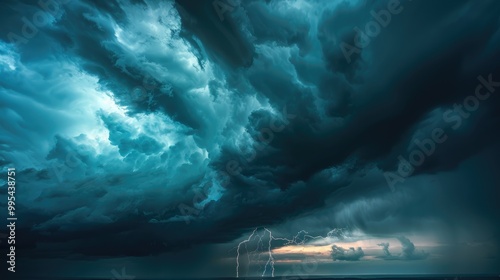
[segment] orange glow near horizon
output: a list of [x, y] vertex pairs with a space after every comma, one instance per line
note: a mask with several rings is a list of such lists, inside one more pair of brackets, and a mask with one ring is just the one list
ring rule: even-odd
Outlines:
[[272, 253], [277, 255], [284, 254], [294, 254], [315, 255], [329, 255], [331, 250], [331, 245], [318, 246], [310, 245], [289, 245], [283, 247], [277, 248], [272, 250]]
[[[278, 248], [272, 250], [272, 253], [277, 256], [291, 254], [302, 254], [305, 256], [315, 256], [330, 257], [332, 249], [331, 249], [334, 244], [340, 247], [347, 249], [352, 247], [355, 248], [361, 247], [364, 251], [378, 250], [382, 251], [381, 247], [376, 244], [388, 242], [390, 245], [391, 252], [399, 253], [401, 249], [401, 244], [394, 238], [389, 239], [372, 239], [360, 240], [352, 242], [339, 241], [331, 243], [327, 245], [315, 245], [311, 244], [305, 245], [289, 245]], [[438, 246], [438, 243], [428, 240], [424, 240], [420, 239], [418, 243], [414, 243], [417, 248]], [[286, 260], [286, 262], [295, 261], [293, 260]], [[368, 256], [364, 257], [368, 259], [372, 259]]]

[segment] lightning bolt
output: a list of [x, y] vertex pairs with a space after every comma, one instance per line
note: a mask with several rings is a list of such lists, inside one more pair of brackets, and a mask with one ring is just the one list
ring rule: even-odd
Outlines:
[[[336, 228], [330, 231], [324, 236], [313, 236], [304, 230], [299, 231], [293, 238], [274, 237], [272, 231], [262, 226], [263, 233], [259, 235], [259, 227], [254, 229], [247, 239], [240, 242], [236, 248], [237, 253], [236, 260], [236, 278], [239, 278], [239, 272], [240, 264], [239, 260], [241, 247], [244, 246], [247, 254], [248, 261], [250, 262], [249, 254], [263, 254], [258, 252], [263, 246], [263, 241], [262, 240], [264, 236], [268, 236], [269, 238], [267, 246], [267, 260], [262, 275], [263, 278], [266, 274], [268, 267], [270, 267], [271, 273], [271, 277], [275, 277], [275, 266], [274, 268], [275, 260], [272, 251], [272, 241], [280, 241], [284, 242], [281, 246], [294, 245], [304, 245], [309, 242], [315, 240], [331, 240], [333, 238], [344, 239], [348, 230], [343, 228]], [[256, 240], [257, 245], [255, 251], [248, 252], [247, 244], [253, 240]]]

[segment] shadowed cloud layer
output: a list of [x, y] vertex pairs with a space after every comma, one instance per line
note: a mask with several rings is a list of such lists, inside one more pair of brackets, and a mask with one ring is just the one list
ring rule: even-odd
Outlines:
[[[7, 1], [2, 4], [0, 34], [0, 167], [16, 167], [19, 190], [17, 194], [19, 254], [28, 258], [69, 258], [79, 260], [158, 256], [172, 258], [171, 267], [187, 265], [171, 256], [191, 250], [198, 256], [192, 265], [203, 264], [217, 250], [206, 246], [232, 246], [256, 227], [267, 226], [288, 237], [302, 230], [323, 235], [336, 227], [362, 231], [364, 239], [400, 237], [401, 255], [389, 250], [389, 243], [379, 243], [385, 255], [379, 259], [426, 260], [434, 255], [415, 248], [413, 236], [434, 236], [433, 247], [445, 247], [443, 255], [456, 257], [456, 252], [475, 250], [462, 244], [489, 244], [498, 249], [500, 212], [498, 206], [499, 113], [500, 5], [495, 1], [400, 1], [400, 12], [392, 15], [389, 23], [348, 59], [341, 47], [344, 42], [356, 47], [359, 32], [389, 5], [383, 1], [230, 1], [222, 12], [212, 1], [60, 1], [48, 8], [35, 1]], [[401, 175], [402, 159], [410, 162], [424, 139], [431, 139], [438, 128], [447, 139], [420, 153], [426, 158], [406, 176]], [[333, 246], [332, 259], [362, 262], [374, 253], [337, 244]], [[225, 276], [233, 273], [232, 263], [221, 270]], [[479, 84], [483, 98], [473, 105]], [[6, 190], [2, 187], [0, 205], [6, 205]], [[391, 183], [386, 180], [388, 171], [399, 177]], [[169, 276], [190, 275], [172, 268]], [[490, 272], [497, 272], [488, 260], [483, 267]], [[39, 11], [46, 18], [42, 25], [35, 16]], [[498, 261], [498, 252], [487, 255]]]

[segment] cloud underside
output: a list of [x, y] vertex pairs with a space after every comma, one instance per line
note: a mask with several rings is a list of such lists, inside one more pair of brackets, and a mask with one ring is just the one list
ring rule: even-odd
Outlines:
[[[371, 12], [386, 9], [385, 4], [359, 1], [241, 1], [221, 19], [210, 1], [73, 1], [57, 6], [44, 25], [35, 31], [23, 26], [42, 8], [28, 1], [11, 1], [2, 10], [0, 40], [0, 113], [3, 119], [0, 129], [0, 163], [3, 169], [15, 165], [23, 191], [18, 193], [20, 223], [18, 231], [23, 240], [19, 248], [34, 258], [70, 256], [74, 258], [140, 256], [178, 251], [200, 245], [231, 242], [258, 226], [275, 226], [291, 233], [304, 229], [320, 234], [341, 227], [363, 230], [367, 235], [388, 236], [422, 231], [432, 226], [443, 236], [460, 228], [466, 236], [485, 236], [496, 241], [498, 237], [498, 207], [493, 198], [498, 197], [498, 127], [500, 99], [494, 93], [465, 118], [453, 108], [475, 92], [479, 76], [500, 81], [498, 1], [401, 2], [401, 13], [392, 15], [391, 22], [348, 62], [340, 47], [341, 41], [354, 45], [355, 27], [363, 28], [374, 19]], [[398, 172], [400, 156], [406, 159], [418, 146], [415, 141], [430, 138], [435, 127], [442, 129], [448, 138], [391, 192], [383, 172]], [[425, 260], [427, 254], [417, 250], [410, 240], [401, 236], [402, 253], [394, 255], [386, 244], [381, 245], [385, 259]], [[358, 261], [364, 257], [363, 249], [333, 246], [332, 259], [342, 261]], [[27, 40], [11, 44], [12, 33]], [[165, 246], [150, 246], [152, 240]]]

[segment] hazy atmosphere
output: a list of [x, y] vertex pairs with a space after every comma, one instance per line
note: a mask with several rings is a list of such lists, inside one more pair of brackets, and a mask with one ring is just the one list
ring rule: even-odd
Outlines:
[[[500, 64], [500, 2], [492, 0], [399, 1], [297, 0], [93, 0], [1, 0], [0, 15], [0, 218], [7, 226], [15, 220], [15, 244], [11, 243], [13, 227], [0, 226], [1, 279], [26, 279], [30, 277], [118, 279], [228, 277], [290, 277], [300, 275], [431, 275], [500, 274]], [[15, 194], [10, 176], [15, 167]], [[15, 264], [9, 253], [15, 245]]]

